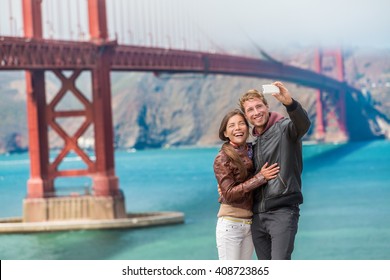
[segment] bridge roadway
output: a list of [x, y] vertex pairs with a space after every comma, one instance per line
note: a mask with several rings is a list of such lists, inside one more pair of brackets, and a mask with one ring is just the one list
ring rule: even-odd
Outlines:
[[221, 54], [181, 50], [136, 46], [118, 45], [115, 40], [102, 43], [67, 41], [13, 37], [0, 37], [0, 70], [32, 70], [36, 69], [49, 70], [59, 69], [64, 70], [87, 70], [95, 68], [98, 58], [103, 52], [111, 56], [111, 71], [143, 71], [171, 73], [191, 73], [231, 75], [253, 77], [266, 78], [291, 82], [304, 86], [329, 91], [361, 92], [359, 90], [337, 80], [315, 72], [281, 63], [254, 58]]
[[[30, 157], [30, 177], [27, 183], [27, 198], [23, 200], [23, 219], [0, 221], [0, 227], [7, 231], [33, 231], [129, 227], [159, 224], [182, 223], [185, 215], [181, 213], [160, 213], [151, 219], [151, 215], [129, 216], [126, 212], [125, 199], [119, 187], [119, 180], [115, 174], [110, 87], [110, 71], [145, 71], [157, 73], [183, 73], [216, 74], [266, 78], [291, 82], [301, 85], [341, 95], [341, 123], [344, 130], [344, 101], [345, 93], [359, 92], [343, 82], [343, 77], [333, 79], [322, 74], [277, 62], [241, 56], [172, 49], [120, 45], [108, 39], [105, 0], [88, 0], [89, 42], [51, 40], [43, 39], [41, 1], [23, 0], [24, 37], [0, 37], [0, 71], [26, 70], [26, 85]], [[56, 196], [54, 182], [56, 177], [91, 176], [93, 196], [66, 196], [65, 208], [61, 197]], [[61, 88], [50, 104], [46, 104], [44, 71], [53, 71], [62, 82]], [[92, 102], [87, 101], [75, 87], [74, 82], [81, 71], [92, 71]], [[94, 126], [95, 148], [95, 160], [90, 159], [80, 148], [77, 141], [90, 125]], [[84, 110], [62, 111], [55, 110], [56, 104], [61, 101], [67, 91], [71, 91], [85, 106]], [[56, 122], [57, 117], [78, 117], [84, 115], [85, 121], [73, 136], [67, 134]], [[49, 162], [49, 151], [48, 130], [51, 126], [64, 141], [64, 147], [53, 162]], [[67, 170], [59, 170], [59, 165], [71, 150], [77, 153], [86, 164], [87, 169]], [[74, 71], [70, 78], [65, 77], [62, 72], [67, 70]], [[27, 226], [35, 222], [39, 223], [32, 228]], [[80, 222], [73, 223], [74, 218]]]

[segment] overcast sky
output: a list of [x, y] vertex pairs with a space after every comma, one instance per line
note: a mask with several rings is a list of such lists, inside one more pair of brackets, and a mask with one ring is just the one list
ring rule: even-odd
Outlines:
[[[323, 46], [372, 47], [390, 48], [390, 0], [106, 0], [108, 19], [113, 24], [112, 13], [113, 7], [119, 11], [115, 13], [115, 20], [118, 20], [118, 26], [129, 25], [136, 26], [130, 20], [147, 17], [146, 22], [154, 17], [162, 19], [161, 13], [170, 18], [175, 12], [180, 13], [175, 6], [180, 6], [186, 11], [182, 16], [193, 21], [203, 29], [217, 44], [234, 43], [238, 45], [249, 44], [251, 38], [258, 45], [266, 49], [288, 45], [306, 46], [317, 45]], [[49, 5], [60, 5], [60, 15], [52, 15], [54, 24], [61, 19], [63, 23], [62, 28], [57, 27], [55, 33], [73, 24], [76, 31], [76, 5], [85, 11], [87, 0], [44, 0], [46, 7], [43, 7], [44, 27], [47, 33], [48, 20], [44, 17], [51, 9]], [[10, 3], [12, 3], [13, 17], [19, 17], [14, 11], [20, 11], [21, 0], [0, 0], [0, 9], [4, 15], [0, 19], [0, 34], [8, 30]], [[81, 25], [87, 25], [87, 17], [81, 10]], [[22, 24], [20, 19], [15, 29], [22, 35]], [[128, 11], [122, 15], [126, 20], [119, 21], [122, 13], [121, 9]], [[145, 9], [155, 9], [159, 11], [145, 13]], [[68, 3], [72, 3], [73, 7], [68, 9]], [[87, 26], [84, 31], [88, 33]], [[129, 32], [123, 29], [123, 33]]]
[[384, 0], [263, 0], [186, 0], [191, 2], [194, 9], [204, 9], [205, 23], [210, 26], [214, 26], [223, 33], [225, 39], [238, 42], [244, 38], [245, 32], [259, 44], [297, 44], [310, 45], [315, 44], [324, 45], [369, 46], [390, 48], [390, 0]]

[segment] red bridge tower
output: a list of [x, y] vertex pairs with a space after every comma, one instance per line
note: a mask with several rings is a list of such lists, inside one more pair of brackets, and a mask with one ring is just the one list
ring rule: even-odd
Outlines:
[[[316, 129], [316, 138], [321, 141], [328, 137], [342, 141], [347, 140], [349, 136], [346, 127], [346, 111], [345, 96], [346, 92], [344, 90], [340, 90], [331, 93], [320, 90], [317, 90], [316, 101], [317, 122]], [[341, 49], [330, 51], [317, 50], [315, 57], [315, 71], [322, 74], [329, 76], [341, 82], [345, 82], [344, 67], [343, 56], [342, 52]]]
[[[76, 87], [75, 82], [83, 69], [31, 69], [26, 71], [27, 103], [30, 161], [31, 168], [30, 177], [27, 183], [27, 197], [24, 201], [23, 222], [75, 219], [113, 219], [126, 217], [124, 197], [120, 191], [114, 165], [113, 131], [111, 105], [110, 78], [110, 63], [114, 45], [108, 41], [105, 0], [88, 0], [89, 28], [91, 40], [99, 49], [94, 69], [89, 69], [92, 79], [92, 101], [88, 100], [80, 90]], [[42, 27], [41, 0], [23, 0], [24, 35], [32, 40], [41, 40], [43, 36]], [[89, 194], [61, 197], [57, 195], [54, 182], [57, 177], [74, 177], [77, 176], [91, 176], [93, 193]], [[61, 83], [61, 87], [50, 103], [47, 103], [45, 85], [45, 71], [53, 71]], [[78, 140], [90, 126], [93, 126], [95, 158], [90, 157], [79, 145]], [[50, 162], [49, 155], [50, 150], [48, 132], [49, 128], [56, 132], [65, 144], [54, 161]], [[60, 170], [59, 166], [70, 152], [76, 153], [86, 165], [86, 169]], [[79, 110], [58, 110], [58, 105], [66, 94], [72, 94], [79, 101], [83, 108]], [[81, 125], [72, 136], [59, 124], [58, 119], [72, 118], [76, 117], [84, 119]], [[73, 72], [70, 76], [64, 75], [65, 70]]]

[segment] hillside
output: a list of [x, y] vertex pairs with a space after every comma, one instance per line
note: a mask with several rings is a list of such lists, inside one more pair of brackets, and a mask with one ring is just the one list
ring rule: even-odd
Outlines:
[[[161, 74], [157, 76], [149, 73], [132, 73], [114, 72], [111, 77], [112, 87], [112, 101], [116, 148], [152, 148], [189, 145], [206, 146], [219, 144], [217, 133], [220, 121], [226, 111], [236, 107], [239, 96], [249, 88], [258, 88], [263, 84], [272, 81], [260, 79], [212, 75], [207, 76], [190, 74], [171, 75]], [[361, 138], [369, 138], [369, 134], [385, 134], [389, 139], [390, 107], [390, 50], [373, 51], [351, 50], [346, 53], [345, 70], [347, 81], [359, 88], [364, 88], [366, 108], [357, 110], [351, 99], [347, 105], [353, 121], [349, 123], [355, 135], [362, 133]], [[23, 72], [0, 72], [0, 153], [22, 151], [27, 145], [27, 131], [24, 76]], [[314, 140], [315, 108], [315, 99], [314, 90], [286, 83], [293, 96], [306, 108], [313, 122], [312, 127], [304, 140]], [[289, 64], [305, 68], [311, 68], [310, 63], [313, 53], [309, 51], [302, 50], [288, 53], [278, 52], [273, 53], [274, 58]], [[47, 82], [48, 100], [58, 89], [58, 81], [48, 77]], [[83, 77], [77, 85], [84, 93], [88, 92], [88, 77]], [[339, 141], [339, 134], [335, 131], [328, 131], [325, 141]], [[55, 135], [50, 134], [50, 146], [54, 148], [63, 145]], [[81, 142], [91, 146], [92, 129], [88, 129]], [[284, 114], [284, 109], [270, 96], [270, 107]], [[60, 105], [67, 108], [74, 108], [74, 101], [70, 98]], [[80, 125], [77, 121], [63, 125], [68, 127]]]

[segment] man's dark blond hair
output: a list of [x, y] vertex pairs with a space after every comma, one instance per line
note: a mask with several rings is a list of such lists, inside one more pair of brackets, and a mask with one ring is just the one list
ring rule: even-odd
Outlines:
[[246, 101], [256, 98], [260, 99], [264, 104], [264, 105], [268, 106], [268, 103], [266, 99], [262, 93], [255, 89], [251, 89], [247, 91], [247, 92], [243, 94], [239, 100], [239, 105], [243, 113], [244, 112], [245, 114], [245, 109], [243, 105]]

